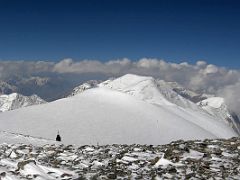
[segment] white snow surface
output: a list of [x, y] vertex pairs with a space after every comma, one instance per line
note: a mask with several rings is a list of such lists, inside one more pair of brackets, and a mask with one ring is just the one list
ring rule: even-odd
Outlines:
[[47, 144], [58, 144], [57, 142], [49, 139], [45, 139], [40, 137], [34, 137], [27, 135], [20, 134], [7, 132], [3, 131], [0, 131], [0, 141], [1, 143], [16, 144], [20, 143], [25, 144], [30, 144], [38, 146], [41, 146]]
[[96, 88], [86, 90], [72, 97], [61, 99], [50, 103], [32, 106], [3, 113], [0, 114], [0, 130], [24, 134], [49, 139], [55, 139], [58, 129], [62, 137], [63, 143], [80, 145], [87, 144], [112, 144], [116, 143], [127, 144], [139, 143], [140, 144], [165, 144], [174, 140], [183, 139], [187, 140], [192, 139], [219, 138], [225, 138], [237, 136], [233, 129], [223, 122], [209, 114], [193, 103], [185, 99], [166, 87], [163, 87], [152, 78], [128, 74], [120, 78], [102, 83]]

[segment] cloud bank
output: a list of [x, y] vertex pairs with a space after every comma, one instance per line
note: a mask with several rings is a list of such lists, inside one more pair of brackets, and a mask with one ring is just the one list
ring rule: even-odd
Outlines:
[[172, 63], [159, 59], [143, 58], [137, 61], [132, 61], [126, 58], [125, 59], [113, 60], [103, 62], [96, 60], [89, 60], [75, 61], [71, 59], [65, 59], [58, 62], [49, 62], [39, 61], [35, 62], [21, 61], [0, 61], [0, 78], [3, 79], [14, 75], [23, 76], [37, 75], [46, 76], [49, 74], [60, 75], [69, 75], [78, 77], [81, 76], [88, 76], [90, 80], [93, 76], [103, 78], [112, 77], [117, 77], [129, 73], [151, 76], [168, 81], [174, 81], [186, 87], [195, 91], [214, 94], [225, 98], [229, 106], [240, 114], [240, 99], [238, 95], [240, 88], [240, 70], [229, 69], [210, 64], [204, 61], [199, 61], [194, 64], [190, 64], [186, 62], [180, 63]]

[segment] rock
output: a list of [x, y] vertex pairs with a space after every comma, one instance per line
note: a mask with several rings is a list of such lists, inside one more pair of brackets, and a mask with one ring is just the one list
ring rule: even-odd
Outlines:
[[193, 173], [190, 173], [186, 174], [185, 178], [188, 179], [193, 178], [191, 177], [195, 177], [195, 173], [191, 172]]
[[17, 171], [25, 169], [24, 168], [24, 166], [30, 163], [34, 163], [36, 166], [36, 164], [35, 160], [30, 160], [32, 159], [18, 162], [17, 167]]
[[118, 176], [114, 173], [110, 173], [106, 176], [110, 179], [116, 179], [117, 177]]
[[64, 173], [59, 177], [63, 178], [67, 177], [71, 177], [73, 175], [66, 173]]
[[[6, 176], [6, 172], [1, 172], [0, 175], [0, 177], [4, 177]], [[0, 178], [0, 179], [1, 179], [2, 178]]]
[[168, 166], [166, 170], [169, 172], [167, 173], [176, 173], [177, 172], [176, 168], [172, 166]]
[[159, 161], [160, 157], [155, 157], [154, 159], [150, 161], [150, 165], [153, 166]]

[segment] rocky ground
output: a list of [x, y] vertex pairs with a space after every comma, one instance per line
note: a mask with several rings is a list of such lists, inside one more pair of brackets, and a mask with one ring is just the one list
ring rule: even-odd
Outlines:
[[83, 146], [79, 147], [59, 145], [52, 145], [36, 146], [20, 144], [0, 144], [0, 179], [66, 179], [148, 179], [240, 179], [240, 138], [232, 138], [226, 140], [220, 139], [216, 140], [192, 141], [185, 141], [179, 140], [166, 145], [153, 146], [151, 145], [117, 145], [95, 146]]

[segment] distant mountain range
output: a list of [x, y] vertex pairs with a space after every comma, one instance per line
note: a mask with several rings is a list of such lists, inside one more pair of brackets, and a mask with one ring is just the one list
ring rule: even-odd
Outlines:
[[0, 94], [6, 94], [17, 93], [21, 94], [25, 96], [31, 96], [32, 94], [36, 94], [40, 97], [47, 101], [50, 101], [58, 99], [62, 97], [68, 92], [72, 90], [77, 83], [75, 82], [68, 81], [65, 79], [61, 77], [50, 77], [52, 76], [47, 77], [31, 76], [27, 77], [15, 76], [17, 77], [4, 78], [6, 79], [0, 81]]

